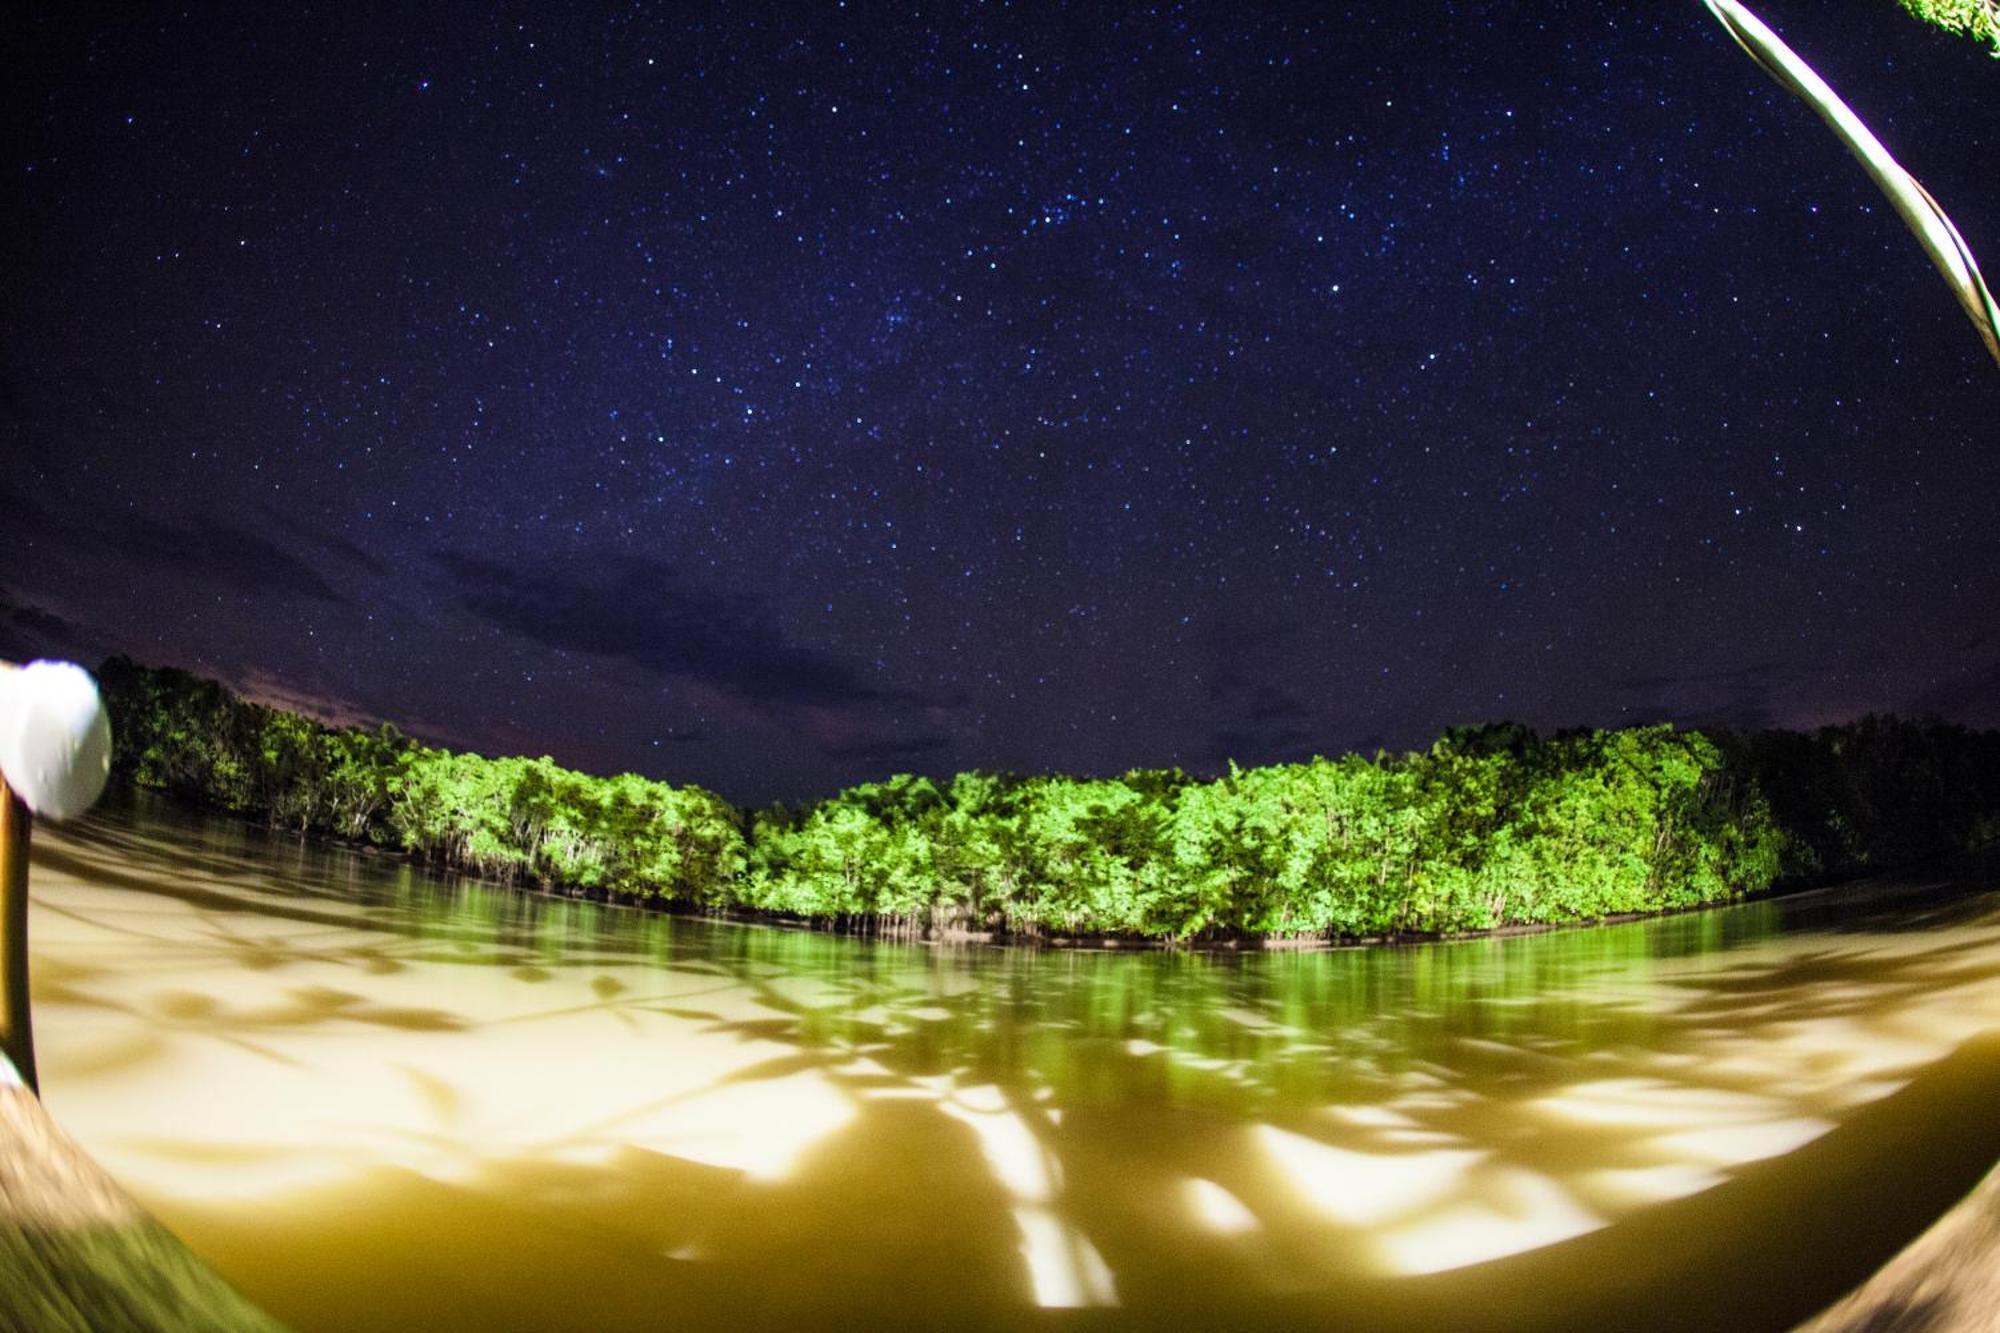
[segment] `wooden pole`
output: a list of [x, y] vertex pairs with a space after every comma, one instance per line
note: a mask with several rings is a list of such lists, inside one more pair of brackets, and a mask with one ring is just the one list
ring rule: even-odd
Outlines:
[[0, 1053], [4, 1053], [29, 1089], [38, 1091], [30, 1017], [28, 963], [28, 868], [31, 816], [27, 808], [0, 776]]

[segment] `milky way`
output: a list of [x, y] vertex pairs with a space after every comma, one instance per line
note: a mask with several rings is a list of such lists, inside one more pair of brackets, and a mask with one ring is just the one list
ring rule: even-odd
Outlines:
[[[1658, 5], [1075, 8], [664, 6], [657, 13], [484, 5], [284, 7], [129, 19], [62, 5], [8, 17], [0, 651], [182, 664], [338, 720], [386, 717], [442, 743], [707, 784], [740, 801], [801, 797], [890, 772], [1243, 764], [1423, 742], [1455, 722], [1809, 724], [1892, 708], [2000, 725], [2000, 375], [1891, 209], [1811, 113], [1767, 81], [1694, 1]], [[1932, 189], [1991, 268], [2000, 260], [2000, 62], [1878, 4], [1832, 7], [1793, 1], [1761, 10]]]

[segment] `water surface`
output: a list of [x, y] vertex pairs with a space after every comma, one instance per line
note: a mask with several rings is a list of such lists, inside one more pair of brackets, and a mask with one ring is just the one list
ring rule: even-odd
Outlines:
[[37, 1033], [46, 1098], [60, 1121], [152, 1210], [251, 1297], [300, 1329], [631, 1327], [780, 1324], [1100, 1322], [1121, 1327], [1338, 1321], [1343, 1327], [1786, 1327], [1851, 1287], [1969, 1188], [2000, 1152], [2000, 880], [1914, 879], [1624, 926], [1399, 949], [1227, 954], [921, 947], [617, 910], [426, 878], [388, 858], [319, 848], [147, 804], [36, 832], [32, 925]]

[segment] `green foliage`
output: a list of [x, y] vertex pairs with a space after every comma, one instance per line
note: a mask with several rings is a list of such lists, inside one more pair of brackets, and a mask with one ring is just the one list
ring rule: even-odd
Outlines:
[[714, 794], [628, 775], [594, 778], [543, 759], [487, 758], [426, 747], [388, 727], [340, 730], [234, 698], [212, 682], [115, 659], [100, 674], [114, 717], [117, 770], [143, 785], [295, 830], [379, 843], [441, 868], [581, 892], [912, 930], [955, 928], [1066, 936], [1357, 938], [1576, 921], [1726, 901], [1788, 878], [1828, 877], [1967, 848], [2000, 836], [2000, 734], [1875, 718], [1813, 734], [1711, 735], [1659, 726], [1541, 736], [1515, 725], [1453, 728], [1426, 752], [1236, 769], [1208, 782], [1175, 770], [1137, 770], [1113, 779], [961, 773], [946, 784], [908, 774], [852, 788], [807, 808], [772, 807], [747, 820]]
[[1900, 0], [1902, 7], [1911, 14], [1948, 31], [1959, 33], [1989, 44], [1995, 57], [2000, 57], [2000, 4], [1993, 0]]
[[631, 774], [601, 779], [561, 768], [548, 759], [489, 759], [422, 746], [392, 727], [333, 729], [298, 715], [239, 700], [215, 683], [172, 669], [148, 670], [119, 657], [100, 669], [100, 682], [114, 720], [114, 769], [143, 786], [293, 830], [394, 847], [438, 868], [571, 890], [710, 905], [725, 901], [744, 872], [747, 852], [738, 813], [719, 797], [695, 787], [672, 787]]

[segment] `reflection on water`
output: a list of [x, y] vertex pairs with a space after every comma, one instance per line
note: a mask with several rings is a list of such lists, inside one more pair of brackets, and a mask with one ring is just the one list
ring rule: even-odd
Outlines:
[[89, 1150], [245, 1292], [300, 1328], [648, 1326], [664, 1321], [1017, 1323], [1081, 1305], [1108, 1323], [1273, 1323], [1334, 1315], [1347, 1327], [1785, 1326], [1843, 1292], [1941, 1211], [2000, 1157], [2000, 895], [1917, 884], [1833, 893], [1628, 926], [1397, 950], [1229, 954], [933, 949], [610, 910], [423, 878], [388, 860], [316, 849], [148, 807], [36, 833], [33, 925], [38, 1041], [50, 1106]]

